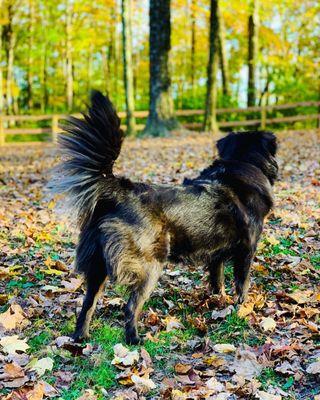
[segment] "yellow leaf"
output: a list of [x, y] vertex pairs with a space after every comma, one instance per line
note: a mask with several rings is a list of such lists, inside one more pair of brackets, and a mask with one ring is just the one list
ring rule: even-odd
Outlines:
[[266, 240], [272, 245], [276, 245], [280, 243], [278, 239], [275, 238], [275, 236], [271, 235], [267, 237], [266, 236]]
[[260, 325], [264, 331], [273, 331], [276, 327], [276, 323], [274, 319], [270, 317], [266, 317], [268, 318], [262, 318]]

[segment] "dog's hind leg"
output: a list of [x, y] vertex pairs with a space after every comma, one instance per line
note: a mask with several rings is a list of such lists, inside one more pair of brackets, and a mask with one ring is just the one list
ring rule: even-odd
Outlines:
[[208, 266], [210, 277], [210, 283], [212, 288], [212, 292], [215, 294], [220, 294], [224, 296], [225, 296], [224, 275], [224, 265], [222, 259], [218, 258], [214, 258], [209, 264]]
[[138, 334], [137, 328], [138, 318], [141, 311], [145, 302], [149, 298], [157, 283], [162, 271], [162, 268], [160, 264], [157, 264], [150, 267], [146, 273], [145, 279], [133, 290], [131, 294], [128, 302], [125, 308], [125, 336], [127, 344], [136, 344], [140, 342], [140, 338]]
[[87, 292], [85, 297], [81, 311], [77, 319], [76, 327], [75, 332], [73, 336], [74, 340], [78, 340], [89, 337], [89, 325], [96, 307], [98, 299], [103, 292], [107, 275], [105, 264], [99, 263], [95, 268], [89, 271], [86, 275]]
[[246, 300], [250, 284], [250, 270], [253, 254], [251, 250], [243, 247], [239, 247], [237, 253], [233, 258], [234, 264], [234, 270], [235, 284], [237, 299], [237, 303], [241, 304]]

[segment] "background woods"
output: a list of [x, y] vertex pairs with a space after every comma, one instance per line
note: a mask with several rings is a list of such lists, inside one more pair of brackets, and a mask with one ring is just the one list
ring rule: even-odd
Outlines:
[[[132, 115], [133, 110], [151, 110], [146, 130], [152, 132], [155, 123], [171, 128], [176, 126], [173, 109], [206, 109], [205, 128], [212, 129], [215, 125], [214, 111], [216, 107], [267, 105], [308, 100], [319, 100], [318, 61], [317, 57], [319, 30], [317, 22], [318, 2], [314, 0], [299, 2], [288, 0], [263, 2], [258, 0], [235, 1], [215, 0], [173, 0], [169, 1], [99, 0], [92, 2], [81, 0], [0, 0], [0, 114], [62, 113], [82, 110], [92, 87], [108, 93], [119, 110], [129, 109], [129, 131], [135, 132], [135, 122]], [[159, 13], [165, 17], [158, 18]]]

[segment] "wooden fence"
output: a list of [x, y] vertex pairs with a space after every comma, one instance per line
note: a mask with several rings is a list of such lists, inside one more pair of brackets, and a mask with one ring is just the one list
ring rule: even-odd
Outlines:
[[[264, 106], [256, 106], [245, 108], [222, 108], [216, 110], [217, 116], [221, 115], [251, 113], [260, 113], [259, 118], [252, 119], [234, 120], [227, 120], [217, 121], [220, 128], [233, 127], [256, 126], [264, 129], [269, 125], [277, 123], [287, 123], [301, 121], [317, 120], [320, 127], [320, 115], [319, 111], [320, 105], [320, 101], [309, 101], [307, 102], [299, 102], [287, 104]], [[55, 114], [53, 115], [20, 115], [0, 116], [0, 146], [6, 144], [6, 136], [10, 135], [25, 134], [29, 135], [50, 134], [53, 142], [57, 141], [57, 136], [60, 131], [59, 126], [59, 121], [67, 119], [68, 115], [62, 114]], [[297, 108], [300, 107], [317, 107], [317, 113], [307, 113], [295, 115], [268, 118], [268, 113], [284, 110]], [[10, 128], [10, 124], [23, 121], [30, 122], [49, 121], [50, 127], [40, 128]], [[176, 117], [185, 117], [200, 116], [204, 115], [204, 110], [176, 110]], [[187, 122], [182, 125], [189, 129], [196, 129], [201, 128], [202, 122], [195, 122], [189, 123]], [[137, 119], [147, 118], [149, 111], [136, 111], [134, 114]], [[143, 129], [144, 124], [137, 124], [137, 130]], [[119, 112], [120, 118], [125, 118], [125, 112]], [[122, 129], [127, 129], [123, 125]]]

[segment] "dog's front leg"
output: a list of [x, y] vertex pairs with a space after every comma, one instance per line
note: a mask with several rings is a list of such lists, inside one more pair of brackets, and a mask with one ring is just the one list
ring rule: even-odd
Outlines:
[[155, 287], [161, 274], [162, 269], [160, 265], [156, 265], [149, 268], [144, 281], [139, 284], [137, 288], [133, 290], [131, 294], [128, 302], [125, 308], [125, 336], [127, 344], [138, 344], [141, 340], [138, 334], [137, 326], [138, 322], [139, 315], [142, 309], [145, 302], [147, 301]]

